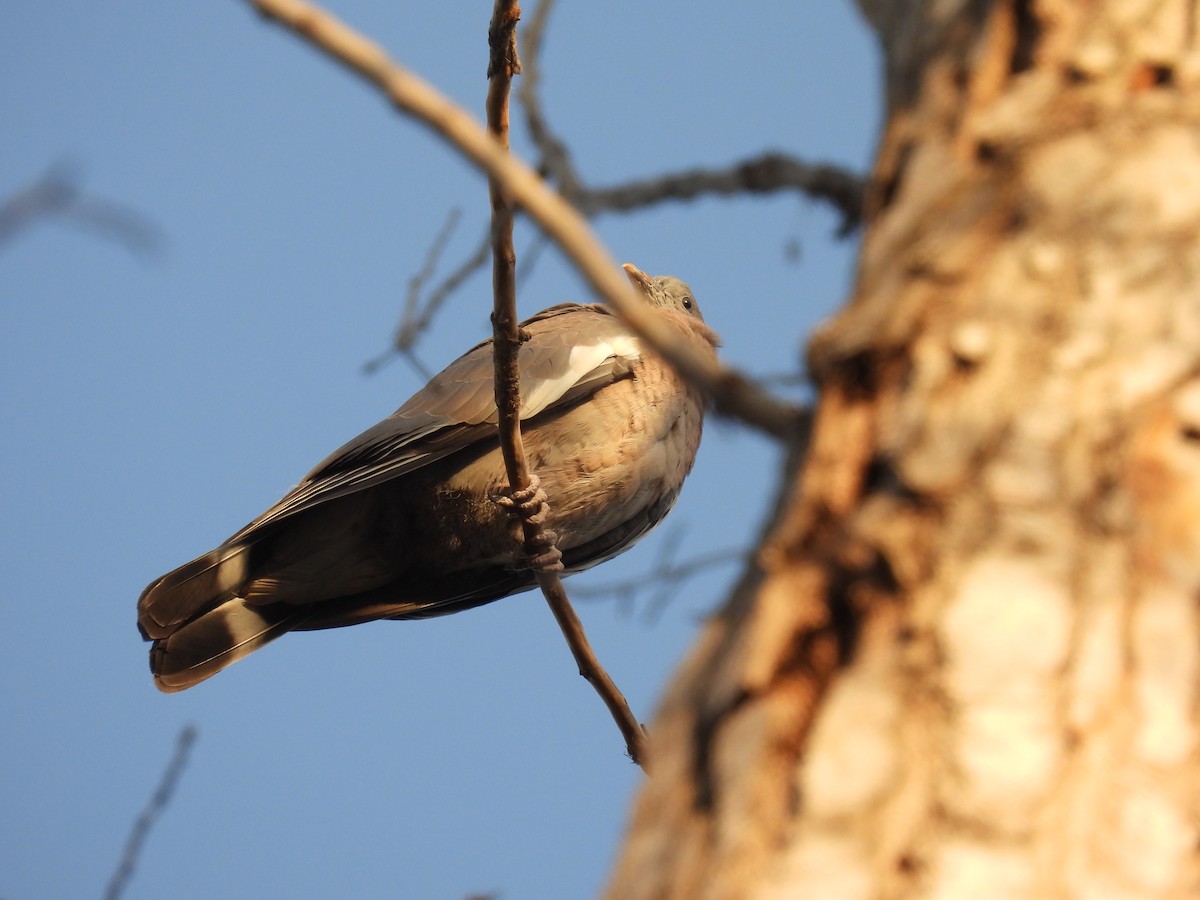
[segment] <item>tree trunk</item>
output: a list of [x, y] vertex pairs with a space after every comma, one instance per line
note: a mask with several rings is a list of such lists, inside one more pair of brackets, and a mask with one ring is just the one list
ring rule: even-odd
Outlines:
[[888, 106], [854, 296], [810, 342], [810, 365], [821, 396], [810, 446], [793, 454], [756, 566], [706, 628], [669, 689], [652, 730], [651, 769], [610, 884], [612, 898], [1200, 897], [1197, 725], [1200, 640], [1200, 100], [1195, 6], [1167, 1], [861, 2], [886, 56]]

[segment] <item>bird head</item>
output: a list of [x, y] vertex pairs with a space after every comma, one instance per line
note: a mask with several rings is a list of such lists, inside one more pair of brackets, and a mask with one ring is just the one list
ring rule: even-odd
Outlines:
[[630, 263], [625, 263], [622, 267], [633, 285], [640, 290], [652, 306], [679, 311], [694, 317], [700, 321], [704, 321], [693, 293], [687, 284], [674, 276], [662, 276], [652, 277]]

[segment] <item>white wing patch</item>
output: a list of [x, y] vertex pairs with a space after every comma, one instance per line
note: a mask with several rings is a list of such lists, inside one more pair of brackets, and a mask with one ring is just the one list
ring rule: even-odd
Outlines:
[[641, 356], [640, 346], [636, 337], [632, 335], [615, 335], [596, 343], [580, 345], [571, 348], [567, 366], [557, 377], [537, 380], [533, 385], [522, 384], [522, 404], [520, 416], [523, 420], [531, 418], [562, 397], [589, 373], [611, 358], [637, 359]]

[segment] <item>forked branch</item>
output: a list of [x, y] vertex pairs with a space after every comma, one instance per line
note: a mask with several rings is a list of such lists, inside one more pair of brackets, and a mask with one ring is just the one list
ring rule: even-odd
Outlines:
[[765, 392], [746, 377], [693, 351], [636, 295], [635, 290], [592, 233], [585, 218], [528, 167], [512, 156], [464, 110], [450, 102], [426, 83], [390, 60], [379, 47], [323, 11], [301, 0], [247, 0], [268, 18], [283, 24], [381, 90], [398, 109], [424, 123], [495, 180], [512, 202], [522, 207], [579, 270], [595, 293], [611, 304], [624, 321], [686, 379], [711, 397], [718, 411], [786, 441], [794, 440], [803, 423], [796, 407]]

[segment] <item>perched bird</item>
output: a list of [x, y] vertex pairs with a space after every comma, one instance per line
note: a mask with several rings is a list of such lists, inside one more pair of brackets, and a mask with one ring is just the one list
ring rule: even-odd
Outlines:
[[[468, 609], [532, 587], [535, 573], [518, 563], [521, 523], [499, 502], [508, 485], [498, 440], [491, 342], [486, 340], [452, 363], [395, 412], [324, 459], [284, 498], [212, 551], [153, 581], [138, 601], [138, 626], [151, 645], [150, 664], [158, 688], [171, 693], [194, 685], [288, 631], [331, 628], [374, 620], [430, 617]], [[673, 505], [698, 451], [705, 401], [637, 338], [606, 305], [566, 303], [549, 308], [522, 323], [526, 339], [519, 350], [522, 432], [530, 469], [537, 474], [550, 503], [547, 527], [556, 532], [566, 573], [584, 570], [624, 551], [659, 522]], [[676, 277], [651, 277], [626, 263], [627, 276], [685, 342], [714, 357], [719, 338], [702, 317], [690, 288]]]

